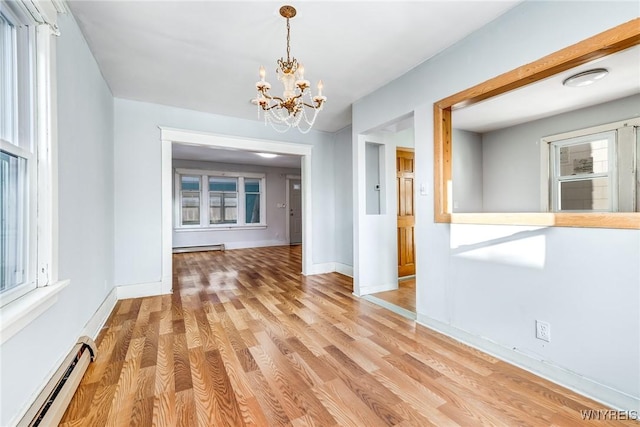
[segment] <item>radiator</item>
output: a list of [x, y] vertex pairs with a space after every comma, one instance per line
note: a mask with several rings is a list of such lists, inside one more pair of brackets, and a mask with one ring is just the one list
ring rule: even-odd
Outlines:
[[177, 247], [173, 248], [172, 252], [175, 253], [199, 252], [202, 251], [212, 251], [214, 250], [225, 251], [225, 244], [215, 244], [213, 245], [200, 246], [182, 247]]
[[96, 347], [94, 342], [90, 337], [82, 336], [53, 376], [17, 425], [17, 427], [39, 427], [57, 426], [69, 404], [88, 366], [96, 358]]

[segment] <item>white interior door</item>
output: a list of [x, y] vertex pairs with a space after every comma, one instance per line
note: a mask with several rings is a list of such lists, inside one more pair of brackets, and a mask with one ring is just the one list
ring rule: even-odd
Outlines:
[[288, 190], [289, 197], [288, 205], [289, 209], [289, 228], [290, 244], [298, 244], [302, 243], [302, 197], [301, 179], [289, 179], [289, 192]]

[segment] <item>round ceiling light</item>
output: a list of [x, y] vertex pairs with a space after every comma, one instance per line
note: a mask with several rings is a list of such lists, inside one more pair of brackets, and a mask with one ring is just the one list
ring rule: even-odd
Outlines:
[[610, 72], [604, 68], [598, 68], [585, 71], [578, 73], [569, 77], [563, 81], [563, 86], [574, 87], [581, 87], [590, 85], [603, 78]]
[[278, 156], [277, 154], [269, 153], [264, 153], [258, 152], [257, 155], [261, 157], [271, 159], [269, 158], [274, 158]]

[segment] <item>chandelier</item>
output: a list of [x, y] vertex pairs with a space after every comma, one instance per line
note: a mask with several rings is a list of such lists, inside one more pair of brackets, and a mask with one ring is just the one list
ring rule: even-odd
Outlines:
[[280, 132], [285, 132], [291, 128], [298, 128], [301, 133], [308, 133], [314, 124], [318, 114], [323, 107], [326, 97], [322, 95], [323, 84], [321, 79], [317, 85], [317, 95], [312, 96], [309, 81], [304, 79], [304, 66], [290, 55], [290, 27], [289, 20], [296, 15], [296, 8], [286, 5], [279, 8], [280, 15], [286, 18], [287, 34], [286, 61], [283, 57], [277, 61], [278, 67], [276, 71], [278, 80], [282, 82], [284, 88], [282, 96], [274, 96], [270, 94], [271, 84], [265, 80], [266, 73], [263, 65], [259, 69], [260, 81], [256, 83], [257, 97], [251, 101], [258, 106], [258, 116], [263, 113], [265, 121], [265, 126], [268, 122], [274, 129]]

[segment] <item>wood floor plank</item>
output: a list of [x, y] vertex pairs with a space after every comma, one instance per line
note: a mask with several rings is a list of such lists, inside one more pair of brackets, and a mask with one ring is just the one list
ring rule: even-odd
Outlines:
[[129, 419], [130, 413], [130, 407], [128, 406], [131, 396], [137, 385], [137, 380], [140, 373], [141, 362], [144, 346], [144, 338], [132, 339], [120, 376], [111, 407], [111, 411], [107, 419], [107, 426], [116, 426], [122, 423], [120, 420], [125, 420]]
[[192, 388], [192, 383], [191, 368], [188, 351], [184, 334], [174, 334], [173, 346], [173, 350], [174, 368], [173, 366], [175, 385], [175, 391], [178, 392]]
[[153, 402], [152, 426], [165, 426], [167, 427], [174, 426], [176, 421], [175, 418], [176, 413], [174, 409], [175, 408], [176, 392], [166, 392], [162, 393], [157, 393]]
[[[585, 426], [581, 411], [606, 409], [596, 402], [440, 334], [352, 295], [352, 279], [336, 273], [312, 276], [301, 276], [301, 247], [284, 247], [174, 254], [173, 291], [171, 295], [118, 301], [97, 339], [98, 357], [89, 367], [62, 420], [60, 426], [168, 426], [374, 426]], [[634, 421], [609, 419], [596, 424], [604, 426], [638, 426]]]
[[[219, 351], [209, 351], [205, 354], [207, 366], [207, 371], [213, 384], [214, 395], [209, 394], [208, 397], [213, 397], [216, 402], [216, 425], [233, 425], [240, 426], [244, 424], [240, 408], [238, 402], [237, 396], [234, 392]], [[254, 420], [250, 420], [253, 425]]]
[[372, 426], [386, 426], [387, 424], [384, 420], [379, 417], [347, 387], [341, 379], [336, 378], [314, 389], [318, 397], [340, 426], [353, 426], [355, 427], [363, 425]]
[[196, 418], [195, 401], [193, 388], [188, 389], [176, 392], [175, 405], [175, 418], [177, 427], [189, 427], [197, 425]]
[[162, 393], [175, 393], [174, 361], [173, 354], [173, 347], [174, 337], [170, 334], [160, 335], [158, 342], [158, 350], [154, 391], [156, 396]]
[[260, 370], [259, 369], [249, 373], [249, 379], [257, 401], [270, 424], [276, 426], [290, 426], [291, 422], [284, 409], [282, 408], [281, 401], [271, 387]]

